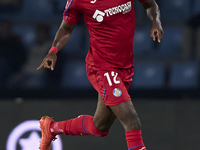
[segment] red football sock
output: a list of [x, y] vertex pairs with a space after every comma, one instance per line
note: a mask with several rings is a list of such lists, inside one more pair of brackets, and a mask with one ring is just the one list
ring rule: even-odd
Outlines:
[[144, 145], [142, 136], [141, 131], [142, 130], [130, 130], [132, 131], [127, 131], [125, 132], [126, 138], [128, 149], [129, 150], [146, 150], [146, 147]]
[[58, 134], [63, 134], [63, 133], [67, 135], [90, 135], [101, 136], [105, 136], [109, 133], [107, 132], [103, 132], [96, 128], [96, 127], [93, 122], [93, 117], [88, 115], [81, 115], [76, 118], [67, 120], [66, 121], [56, 122], [52, 122], [50, 126], [50, 133], [54, 136]]

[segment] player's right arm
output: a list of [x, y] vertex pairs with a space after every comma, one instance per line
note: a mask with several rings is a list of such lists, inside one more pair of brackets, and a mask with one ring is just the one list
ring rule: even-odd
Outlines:
[[[56, 48], [58, 51], [62, 49], [67, 43], [74, 28], [75, 24], [70, 24], [63, 20], [57, 32], [53, 42], [52, 47]], [[55, 51], [52, 51], [48, 53], [46, 57], [45, 57], [40, 65], [37, 69], [38, 70], [42, 68], [43, 67], [49, 69], [54, 70], [55, 65], [57, 60], [57, 55]]]
[[150, 35], [155, 42], [157, 40], [159, 42], [160, 42], [163, 36], [164, 32], [161, 24], [160, 15], [160, 11], [159, 7], [155, 1], [156, 0], [139, 0], [139, 1], [144, 8], [147, 12], [147, 15], [152, 22], [151, 35]]
[[64, 47], [67, 43], [72, 32], [74, 28], [75, 24], [70, 24], [63, 20], [60, 26], [60, 27], [57, 32], [55, 38], [53, 42], [53, 45], [51, 46], [56, 46], [58, 49], [58, 51]]

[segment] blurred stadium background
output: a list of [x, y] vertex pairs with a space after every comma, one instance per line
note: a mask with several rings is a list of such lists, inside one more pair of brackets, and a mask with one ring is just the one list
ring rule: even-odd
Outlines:
[[[63, 50], [58, 53], [58, 61], [54, 72], [44, 69], [37, 71], [36, 69], [39, 65], [51, 46], [52, 41], [61, 22], [66, 0], [0, 0], [0, 108], [1, 126], [0, 149], [13, 150], [33, 150], [35, 144], [33, 140], [32, 145], [27, 149], [25, 145], [24, 139], [32, 140], [32, 134], [35, 138], [41, 134], [36, 128], [18, 133], [18, 138], [13, 138], [16, 142], [8, 143], [10, 135], [15, 127], [28, 120], [38, 120], [41, 116], [46, 115], [54, 116], [55, 120], [64, 120], [82, 114], [89, 114], [93, 115], [96, 107], [97, 93], [90, 84], [86, 76], [84, 59], [89, 47], [88, 32], [82, 18], [75, 28], [69, 42]], [[135, 60], [135, 74], [129, 91], [142, 122], [143, 128], [144, 140], [147, 146], [148, 150], [177, 150], [200, 149], [199, 142], [200, 138], [199, 122], [200, 108], [200, 16], [200, 0], [156, 0], [160, 7], [162, 24], [165, 33], [161, 43], [153, 42], [150, 36], [151, 23], [148, 19], [145, 12], [137, 0], [135, 0], [136, 22], [135, 38], [134, 42]], [[117, 120], [116, 121], [109, 136], [105, 138], [91, 137], [71, 137], [61, 136], [63, 150], [91, 149], [100, 150], [126, 149], [126, 145], [123, 128]], [[8, 145], [13, 145], [13, 148], [8, 148]], [[52, 150], [61, 150], [54, 148], [54, 146]]]

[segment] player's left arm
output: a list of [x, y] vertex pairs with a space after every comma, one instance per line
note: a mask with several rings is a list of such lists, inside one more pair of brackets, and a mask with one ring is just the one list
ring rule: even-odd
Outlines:
[[157, 40], [159, 42], [160, 42], [163, 36], [164, 32], [161, 24], [160, 15], [160, 11], [159, 7], [155, 1], [156, 0], [141, 0], [141, 1], [139, 0], [139, 1], [144, 8], [147, 12], [147, 15], [152, 22], [151, 34], [150, 35], [155, 42]]

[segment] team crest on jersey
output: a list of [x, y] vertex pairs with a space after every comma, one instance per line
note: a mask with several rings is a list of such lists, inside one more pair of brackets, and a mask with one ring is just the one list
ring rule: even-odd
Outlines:
[[110, 16], [115, 15], [119, 13], [125, 14], [126, 13], [130, 12], [132, 8], [131, 1], [130, 1], [126, 3], [121, 5], [106, 9], [107, 10], [101, 11], [97, 9], [96, 10], [94, 14], [93, 13], [93, 18], [97, 20], [98, 22], [102, 22], [103, 21], [103, 17], [105, 16], [109, 17]]
[[116, 88], [113, 90], [113, 94], [116, 98], [117, 97], [121, 96], [122, 93], [120, 89]]

